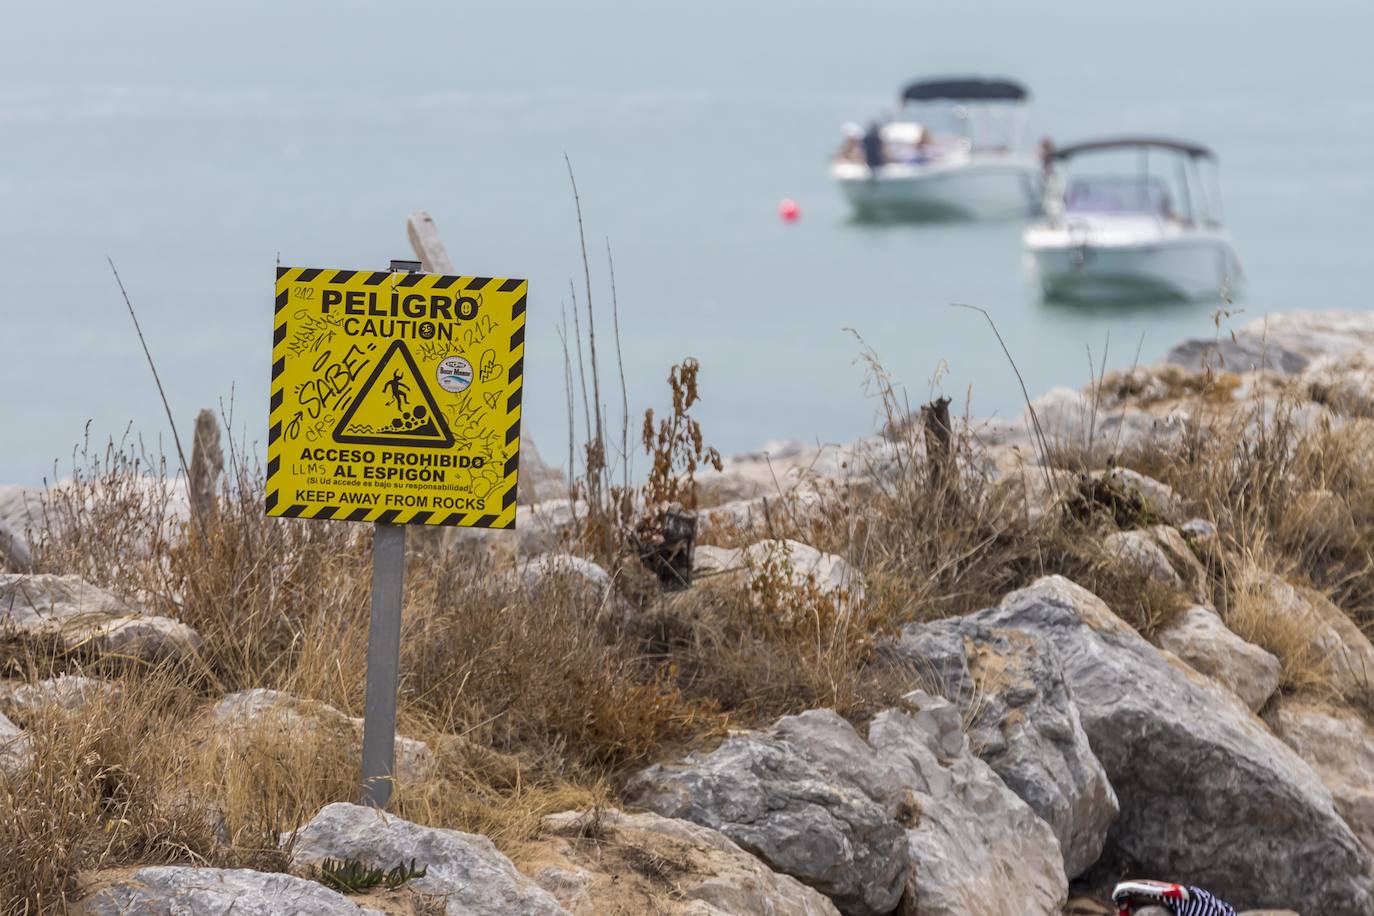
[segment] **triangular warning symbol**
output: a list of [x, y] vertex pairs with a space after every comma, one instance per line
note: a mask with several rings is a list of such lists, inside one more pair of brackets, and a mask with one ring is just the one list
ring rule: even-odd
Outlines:
[[403, 340], [395, 340], [368, 377], [334, 429], [333, 438], [338, 443], [447, 448], [454, 446], [454, 437]]

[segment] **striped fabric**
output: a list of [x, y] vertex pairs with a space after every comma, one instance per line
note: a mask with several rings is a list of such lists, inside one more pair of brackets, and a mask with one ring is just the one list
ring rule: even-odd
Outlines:
[[1228, 904], [1215, 897], [1206, 891], [1193, 887], [1188, 887], [1188, 899], [1171, 903], [1176, 916], [1237, 916], [1236, 910]]

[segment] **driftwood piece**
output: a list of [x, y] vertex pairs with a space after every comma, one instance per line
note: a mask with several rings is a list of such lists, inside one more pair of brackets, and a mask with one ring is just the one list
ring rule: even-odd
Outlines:
[[921, 410], [927, 464], [931, 485], [938, 488], [947, 479], [949, 470], [954, 460], [954, 445], [949, 412], [950, 399], [942, 396], [923, 406]]
[[437, 227], [431, 215], [426, 211], [416, 211], [407, 218], [407, 234], [414, 252], [420, 260], [423, 272], [453, 275], [457, 273], [438, 232]]

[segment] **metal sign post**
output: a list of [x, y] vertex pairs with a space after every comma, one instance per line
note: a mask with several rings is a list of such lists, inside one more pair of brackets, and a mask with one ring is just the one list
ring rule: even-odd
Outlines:
[[374, 529], [371, 611], [367, 660], [365, 711], [362, 757], [362, 804], [384, 809], [390, 800], [393, 784], [402, 601], [404, 586], [406, 533], [404, 526], [378, 522]]
[[[401, 624], [405, 569], [405, 526], [378, 521], [374, 526], [373, 560], [362, 757], [362, 779], [361, 802], [366, 805], [384, 809], [389, 802], [394, 784], [394, 750], [397, 719], [397, 702]], [[389, 265], [392, 273], [419, 271], [419, 262], [393, 259]]]

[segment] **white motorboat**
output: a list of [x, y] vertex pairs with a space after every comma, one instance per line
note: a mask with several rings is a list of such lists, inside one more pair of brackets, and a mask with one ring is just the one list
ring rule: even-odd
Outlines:
[[1037, 157], [1025, 151], [1029, 93], [1022, 84], [1006, 79], [948, 78], [914, 82], [903, 89], [899, 114], [885, 122], [873, 121], [866, 130], [850, 125], [845, 145], [832, 163], [831, 174], [861, 218], [995, 218], [1027, 215], [1036, 211], [1040, 203], [1042, 167]]
[[[1053, 151], [1044, 204], [1045, 219], [1025, 230], [1024, 241], [1028, 271], [1046, 297], [1065, 300], [1185, 300], [1229, 298], [1239, 291], [1243, 276], [1238, 257], [1222, 223], [1215, 154], [1199, 144], [1149, 137], [1131, 137], [1079, 143]], [[1130, 169], [1082, 174], [1084, 157], [1099, 163], [1113, 157], [1135, 157]], [[1208, 164], [1211, 180], [1203, 181], [1203, 163]], [[1160, 164], [1173, 165], [1172, 173]]]

